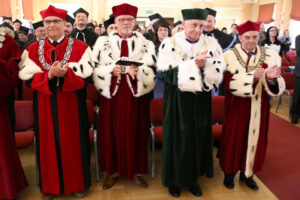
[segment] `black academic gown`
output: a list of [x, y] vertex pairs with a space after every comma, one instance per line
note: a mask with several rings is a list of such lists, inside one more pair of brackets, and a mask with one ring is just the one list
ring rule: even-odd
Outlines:
[[[89, 29], [86, 28], [81, 31], [77, 28], [75, 28], [70, 35], [71, 39], [72, 38], [78, 39], [84, 42], [91, 48], [93, 48], [94, 45], [98, 37], [98, 35]], [[85, 40], [78, 37], [78, 32], [82, 32], [84, 34], [85, 38]]]
[[148, 32], [143, 35], [147, 40], [153, 41], [154, 35], [152, 30], [150, 29]]
[[223, 51], [224, 52], [229, 49], [233, 47], [235, 43], [235, 41], [234, 37], [223, 32], [216, 29], [215, 28], [212, 32], [208, 33], [209, 32], [204, 32], [205, 35], [214, 37], [215, 38], [216, 38], [221, 47], [222, 47]]
[[[232, 36], [225, 33], [216, 29], [215, 28], [212, 32], [208, 33], [209, 32], [204, 32], [205, 35], [213, 37], [217, 40], [221, 47], [223, 51], [224, 52], [233, 47], [236, 43], [236, 39]], [[219, 85], [218, 92], [218, 93], [220, 96], [224, 96], [225, 94], [225, 90], [223, 82]]]

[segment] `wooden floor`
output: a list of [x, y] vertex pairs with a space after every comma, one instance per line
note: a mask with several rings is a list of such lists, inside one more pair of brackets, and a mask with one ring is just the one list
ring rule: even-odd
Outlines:
[[[148, 189], [143, 189], [138, 187], [131, 181], [124, 179], [119, 180], [115, 186], [108, 190], [102, 190], [103, 177], [101, 177], [100, 182], [95, 182], [95, 171], [93, 159], [92, 160], [92, 185], [84, 199], [89, 200], [94, 200], [98, 199], [107, 200], [161, 200], [172, 199], [167, 190], [161, 183], [161, 151], [156, 151], [156, 157], [157, 177], [153, 180], [148, 173], [146, 179], [149, 185]], [[200, 199], [223, 200], [272, 200], [277, 199], [275, 195], [256, 177], [255, 178], [260, 189], [258, 191], [254, 191], [246, 187], [245, 183], [239, 183], [238, 176], [236, 176], [235, 183], [235, 187], [232, 191], [223, 186], [223, 180], [224, 176], [218, 165], [218, 159], [214, 158], [214, 171], [215, 175], [213, 179], [209, 179], [202, 177], [200, 178], [199, 183], [203, 191], [203, 195]], [[22, 200], [43, 199], [43, 196], [40, 192], [36, 181], [35, 162], [33, 146], [28, 148], [19, 150], [19, 152], [24, 170], [29, 183], [29, 187], [21, 193], [18, 199]], [[288, 121], [288, 102], [286, 97], [284, 96], [282, 104], [279, 109], [277, 114]], [[182, 191], [180, 199], [187, 200], [194, 199], [198, 199], [200, 198], [194, 196], [188, 191]], [[64, 196], [60, 195], [54, 199], [77, 199], [72, 195]], [[274, 108], [277, 103], [277, 98], [272, 99], [272, 107], [271, 111], [273, 112]], [[214, 149], [214, 157], [216, 153], [216, 149]], [[296, 126], [300, 127], [300, 123]]]

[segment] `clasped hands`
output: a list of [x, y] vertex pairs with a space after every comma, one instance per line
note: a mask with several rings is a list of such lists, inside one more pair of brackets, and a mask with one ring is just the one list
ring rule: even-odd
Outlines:
[[255, 81], [256, 81], [263, 77], [264, 76], [266, 76], [267, 79], [271, 79], [278, 78], [280, 76], [281, 72], [280, 68], [277, 67], [277, 65], [275, 65], [267, 69], [264, 69], [261, 64], [258, 64], [256, 71], [255, 69], [254, 77]]
[[[127, 73], [130, 75], [133, 80], [135, 79], [138, 72], [138, 67], [134, 65], [130, 65], [132, 66], [129, 66]], [[116, 76], [120, 76], [122, 71], [121, 67], [122, 69], [122, 66], [120, 65], [115, 65], [115, 66], [113, 70], [113, 75]]]
[[49, 80], [53, 79], [55, 77], [64, 77], [67, 72], [67, 68], [70, 66], [67, 64], [62, 67], [60, 65], [59, 61], [55, 61], [51, 67], [50, 68], [49, 73], [48, 71], [48, 76]]

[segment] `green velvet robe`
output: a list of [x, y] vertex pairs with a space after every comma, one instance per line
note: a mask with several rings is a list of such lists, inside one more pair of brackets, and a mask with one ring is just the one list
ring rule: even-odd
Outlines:
[[177, 82], [177, 68], [163, 73], [163, 75], [165, 82], [164, 105], [163, 140], [162, 180], [164, 186], [174, 185], [183, 188], [190, 188], [195, 185], [199, 176], [205, 175], [208, 177], [213, 177], [213, 161], [212, 138], [212, 130], [211, 126], [212, 122], [211, 115], [211, 92], [199, 92], [195, 93], [187, 92], [182, 92], [178, 89]]
[[[212, 119], [211, 112], [211, 89], [218, 85], [222, 80], [223, 72], [225, 69], [225, 65], [221, 48], [215, 39], [207, 37], [202, 35], [197, 43], [190, 43], [186, 40], [183, 32], [175, 34], [172, 38], [165, 39], [160, 47], [158, 59], [158, 70], [162, 72], [165, 83], [164, 94], [164, 102], [163, 107], [164, 111], [163, 132], [163, 148], [162, 171], [162, 183], [166, 186], [176, 186], [181, 188], [190, 189], [197, 183], [199, 176], [213, 177]], [[207, 61], [205, 67], [201, 69], [195, 64], [195, 57], [201, 52], [208, 50], [211, 57]]]

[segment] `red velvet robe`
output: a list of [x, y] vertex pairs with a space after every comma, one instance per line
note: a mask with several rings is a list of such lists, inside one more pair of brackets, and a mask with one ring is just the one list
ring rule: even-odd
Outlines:
[[24, 174], [17, 150], [14, 136], [9, 118], [8, 108], [6, 102], [7, 97], [14, 92], [14, 88], [16, 87], [17, 83], [18, 67], [17, 63], [20, 59], [21, 53], [16, 43], [12, 37], [5, 35], [5, 40], [2, 44], [4, 45], [0, 50], [0, 117], [0, 182], [0, 199], [13, 199], [17, 198], [18, 193], [25, 189], [28, 185], [26, 180]]
[[[147, 164], [148, 160], [147, 156], [149, 119], [148, 102], [148, 96], [147, 94], [137, 98], [133, 96], [126, 79], [126, 75], [122, 73], [118, 91], [115, 96], [109, 99], [101, 95], [100, 104], [98, 128], [100, 145], [101, 170], [106, 172], [109, 177], [117, 172], [119, 177], [128, 177], [128, 179], [132, 179], [135, 174], [147, 174]], [[128, 47], [127, 42], [122, 41], [121, 48], [121, 57], [128, 57]], [[113, 76], [111, 82], [111, 86], [110, 90], [112, 95], [117, 83], [117, 77]], [[130, 79], [133, 91], [137, 92], [137, 81]]]
[[[236, 173], [240, 170], [241, 172], [245, 172], [248, 141], [249, 123], [251, 115], [251, 98], [237, 96], [232, 94], [229, 87], [230, 82], [232, 79], [233, 74], [227, 71], [224, 76], [225, 94], [225, 115], [223, 124], [223, 128], [221, 141], [221, 145], [218, 154], [219, 159], [220, 157], [220, 165], [223, 171], [228, 174]], [[261, 170], [265, 159], [268, 137], [269, 120], [270, 108], [270, 98], [265, 89], [262, 89], [261, 99], [260, 120], [260, 128], [259, 135], [253, 168], [254, 173]], [[247, 66], [251, 57], [248, 54]], [[263, 68], [268, 67], [264, 63]], [[253, 89], [255, 88], [256, 84], [254, 84]]]
[[[64, 78], [59, 78], [59, 86], [57, 86], [57, 78], [50, 80], [48, 78], [48, 71], [41, 65], [38, 55], [38, 50], [39, 42], [36, 42], [27, 48], [28, 56], [24, 62], [22, 59], [22, 69], [20, 72], [20, 78], [23, 70], [26, 70], [27, 64], [30, 61], [37, 65], [31, 79], [26, 81], [34, 90], [35, 129], [36, 133], [37, 149], [37, 155], [39, 174], [39, 183], [42, 193], [61, 194], [67, 194], [79, 192], [87, 189], [91, 185], [90, 170], [90, 159], [88, 129], [88, 122], [85, 98], [85, 80], [81, 77], [75, 74], [79, 69], [70, 65]], [[51, 51], [56, 49], [56, 60], [62, 61], [68, 44], [68, 39], [66, 36], [64, 40], [55, 47], [51, 45], [46, 37], [44, 49], [45, 61], [51, 65]], [[79, 40], [74, 40], [73, 49], [68, 63], [76, 63], [80, 61], [87, 50], [88, 46]], [[81, 71], [91, 66], [80, 64]]]

